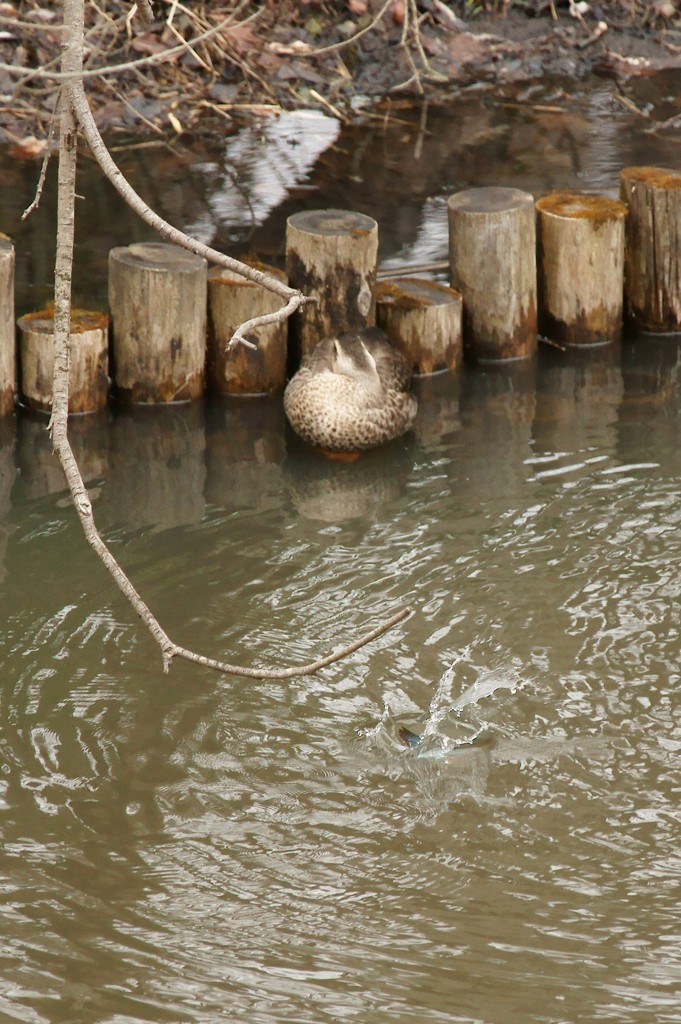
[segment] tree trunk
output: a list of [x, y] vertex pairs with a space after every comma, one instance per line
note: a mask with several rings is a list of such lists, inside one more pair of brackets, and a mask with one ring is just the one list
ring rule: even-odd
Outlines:
[[[79, 310], [72, 310], [70, 340], [68, 414], [91, 413], [103, 408], [107, 401], [109, 385], [108, 368], [108, 315], [99, 312]], [[50, 310], [42, 310], [36, 313], [27, 314], [19, 319], [21, 363], [21, 393], [23, 402], [31, 408], [51, 412], [52, 403], [54, 360], [54, 320]]]
[[[272, 292], [227, 269], [216, 267], [208, 272], [208, 375], [210, 386], [219, 393], [236, 394], [264, 394], [284, 388], [286, 380], [288, 323], [284, 320], [260, 328], [255, 336], [245, 338], [258, 344], [254, 349], [241, 344], [227, 346], [238, 326], [251, 318], [277, 310], [282, 304]], [[265, 271], [285, 282], [285, 274], [272, 267], [260, 267]]]

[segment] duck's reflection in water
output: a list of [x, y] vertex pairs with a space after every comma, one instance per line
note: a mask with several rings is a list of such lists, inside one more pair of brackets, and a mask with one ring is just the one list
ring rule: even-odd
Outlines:
[[363, 453], [354, 461], [347, 462], [329, 458], [301, 442], [291, 433], [289, 437], [289, 455], [285, 465], [285, 479], [289, 495], [298, 512], [309, 519], [332, 523], [337, 523], [357, 518], [373, 518], [401, 494], [413, 466], [415, 446], [414, 439], [409, 435], [384, 447]]

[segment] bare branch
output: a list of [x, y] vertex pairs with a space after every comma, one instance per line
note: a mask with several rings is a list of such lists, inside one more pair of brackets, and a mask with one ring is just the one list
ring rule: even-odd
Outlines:
[[[256, 328], [267, 324], [279, 322], [289, 316], [297, 309], [300, 304], [297, 300], [298, 294], [292, 296], [286, 306], [275, 312], [261, 315], [245, 322], [239, 326], [228, 343], [227, 348], [235, 347], [237, 343], [241, 343], [252, 349], [257, 349], [257, 346], [246, 339], [245, 335], [251, 332]], [[313, 299], [309, 299], [305, 298], [304, 301], [316, 301]]]
[[47, 171], [51, 154], [52, 143], [56, 134], [57, 120], [57, 116], [59, 112], [61, 96], [61, 89], [58, 93], [48, 135], [47, 143], [34, 199], [31, 203], [24, 211], [21, 217], [22, 221], [28, 218], [33, 211], [39, 204], [41, 198]]
[[0, 15], [0, 24], [7, 24], [16, 29], [21, 29], [38, 31], [63, 32], [65, 26], [56, 24], [48, 23], [42, 24], [38, 22], [32, 22], [19, 20], [15, 17]]
[[185, 649], [177, 647], [166, 652], [170, 658], [177, 656], [225, 673], [256, 678], [264, 678], [279, 679], [310, 675], [322, 668], [347, 656], [378, 637], [404, 619], [412, 610], [405, 606], [371, 631], [352, 643], [329, 655], [303, 666], [272, 670], [231, 666], [223, 662], [207, 658]]

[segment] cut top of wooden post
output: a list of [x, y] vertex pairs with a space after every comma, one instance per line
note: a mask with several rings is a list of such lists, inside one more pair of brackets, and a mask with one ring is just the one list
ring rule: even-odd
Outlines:
[[621, 335], [625, 220], [628, 208], [624, 203], [604, 196], [560, 191], [539, 199], [536, 204], [538, 215], [538, 250], [539, 324], [542, 335], [566, 345], [599, 345], [618, 340]]
[[557, 217], [575, 220], [583, 219], [593, 222], [608, 222], [622, 219], [626, 216], [627, 208], [623, 202], [603, 196], [568, 192], [555, 192], [536, 201], [536, 208], [540, 213]]
[[464, 349], [476, 362], [526, 358], [534, 353], [537, 343], [537, 315], [536, 242], [534, 196], [516, 188], [486, 187], [463, 190], [448, 198], [449, 246], [452, 286], [461, 292], [463, 299]]
[[681, 173], [674, 170], [650, 166], [631, 166], [623, 169], [620, 173], [620, 180], [629, 182], [645, 184], [652, 188], [663, 189], [667, 191], [681, 189]]
[[[71, 336], [87, 333], [91, 331], [101, 331], [105, 332], [108, 330], [109, 318], [107, 314], [99, 311], [71, 308], [70, 331]], [[52, 305], [41, 310], [25, 314], [18, 319], [17, 324], [21, 330], [30, 330], [53, 337], [54, 331], [54, 311]]]
[[[255, 350], [239, 344], [230, 350], [227, 345], [238, 326], [253, 317], [278, 311], [283, 305], [281, 297], [234, 271], [214, 266], [208, 274], [209, 310], [208, 355], [208, 370], [211, 386], [220, 392], [244, 394], [264, 394], [285, 386], [286, 375], [287, 339], [288, 326], [286, 320], [262, 326], [245, 338], [258, 346]], [[247, 258], [247, 264], [287, 284], [286, 274], [277, 268], [265, 265], [253, 258]]]
[[109, 302], [113, 323], [113, 347], [117, 395], [124, 401], [145, 403], [187, 401], [198, 397], [203, 392], [206, 334], [207, 286], [207, 261], [181, 247], [157, 242], [145, 242], [112, 249], [109, 255]]
[[486, 216], [497, 213], [510, 211], [534, 204], [534, 200], [531, 194], [521, 190], [509, 187], [482, 187], [466, 189], [454, 194], [448, 200], [448, 208], [458, 210], [465, 214]]
[[[69, 414], [95, 412], [106, 404], [109, 383], [108, 370], [108, 315], [98, 311], [71, 309], [69, 348]], [[21, 390], [24, 402], [30, 407], [49, 411], [52, 406], [52, 390], [54, 366], [54, 331], [53, 306], [22, 316], [18, 321], [21, 337]]]
[[369, 216], [357, 212], [338, 209], [304, 211], [291, 215], [288, 219], [288, 223], [292, 228], [309, 233], [327, 236], [340, 235], [344, 236], [351, 235], [358, 238], [370, 234], [376, 230], [376, 221]]
[[194, 273], [200, 268], [206, 266], [205, 259], [179, 246], [170, 244], [150, 241], [132, 244], [128, 246], [115, 248], [112, 252], [119, 263], [131, 266], [138, 266], [150, 271], [157, 270], [164, 273], [180, 273], [187, 272]]

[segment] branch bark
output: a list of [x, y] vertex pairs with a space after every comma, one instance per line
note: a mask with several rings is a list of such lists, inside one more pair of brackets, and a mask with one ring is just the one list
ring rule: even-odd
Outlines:
[[[58, 184], [58, 231], [55, 267], [54, 339], [55, 351], [52, 413], [49, 426], [55, 451], [60, 460], [86, 538], [160, 647], [166, 672], [175, 656], [224, 673], [253, 678], [283, 679], [310, 674], [360, 648], [403, 619], [409, 612], [408, 608], [401, 609], [384, 622], [352, 643], [335, 652], [302, 666], [263, 668], [239, 666], [196, 653], [172, 641], [135, 588], [103, 540], [95, 524], [90, 499], [68, 439], [68, 390], [72, 270], [75, 218], [75, 195], [77, 152], [77, 131], [79, 123], [99, 161], [120, 192], [127, 198], [132, 192], [134, 208], [165, 237], [268, 287], [280, 294], [290, 296], [286, 308], [296, 309], [304, 299], [301, 294], [285, 288], [282, 284], [189, 238], [153, 213], [133, 191], [113, 163], [92, 119], [78, 75], [82, 68], [84, 26], [83, 0], [64, 0], [64, 25], [66, 29], [62, 57], [62, 68], [66, 77], [60, 107], [60, 142]], [[242, 331], [251, 328], [242, 324]]]

